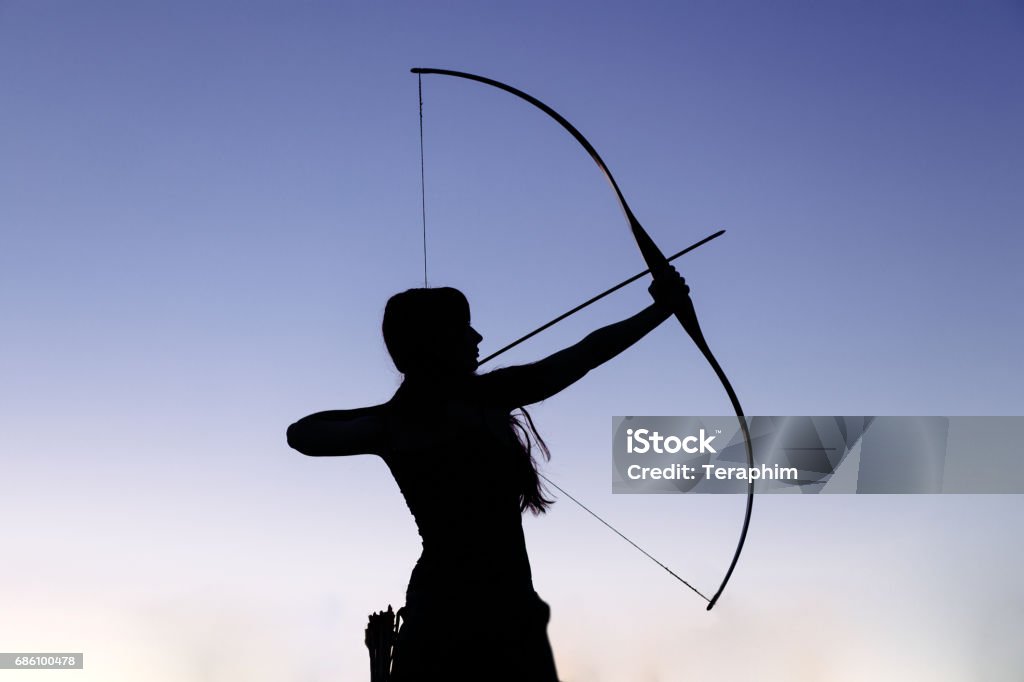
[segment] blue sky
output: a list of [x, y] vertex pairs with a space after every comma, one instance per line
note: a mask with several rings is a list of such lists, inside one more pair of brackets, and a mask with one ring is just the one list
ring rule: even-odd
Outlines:
[[[386, 297], [423, 282], [416, 66], [460, 69], [510, 82], [557, 108], [595, 144], [654, 240], [672, 252], [722, 227], [728, 234], [680, 261], [708, 338], [750, 414], [1020, 414], [1024, 153], [1024, 9], [1015, 2], [769, 3], [92, 3], [0, 1], [0, 306], [3, 334], [0, 447], [9, 556], [0, 566], [7, 616], [0, 632], [4, 650], [86, 651], [85, 679], [361, 679], [367, 670], [360, 634], [367, 612], [400, 601], [418, 546], [413, 524], [383, 464], [372, 458], [309, 460], [287, 449], [283, 428], [305, 412], [385, 401], [398, 383], [378, 333]], [[566, 500], [527, 527], [538, 590], [553, 606], [552, 638], [563, 679], [1009, 680], [1020, 670], [1021, 608], [1021, 497], [849, 497], [758, 500], [747, 549], [723, 603], [712, 613]], [[644, 267], [610, 191], [584, 152], [544, 115], [504, 93], [453, 79], [423, 78], [430, 280], [466, 291], [485, 353]], [[608, 435], [614, 414], [726, 414], [729, 402], [681, 330], [669, 325], [533, 413], [555, 453], [548, 472], [688, 579], [713, 589], [728, 563], [742, 517], [741, 498], [610, 496]], [[534, 360], [646, 305], [645, 288], [635, 285], [501, 359], [509, 363]]]

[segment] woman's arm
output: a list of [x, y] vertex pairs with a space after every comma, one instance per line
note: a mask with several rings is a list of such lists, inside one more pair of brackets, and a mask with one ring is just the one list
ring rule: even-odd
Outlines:
[[541, 401], [561, 391], [580, 379], [591, 370], [613, 358], [634, 344], [667, 319], [674, 310], [682, 310], [692, 315], [692, 305], [689, 299], [689, 289], [674, 268], [668, 267], [655, 273], [655, 284], [649, 289], [656, 302], [631, 317], [597, 330], [576, 344], [533, 364], [502, 369], [480, 376], [480, 384], [486, 401], [493, 401], [510, 408], [519, 407]]
[[656, 304], [648, 307], [632, 317], [596, 330], [574, 345], [553, 354], [535, 363], [496, 370], [480, 377], [481, 386], [488, 401], [492, 399], [510, 408], [519, 407], [542, 401], [561, 391], [585, 376], [589, 371], [613, 358], [638, 341], [668, 318], [669, 312]]
[[319, 412], [303, 418], [290, 426], [287, 431], [287, 438], [289, 446], [303, 454], [311, 456], [340, 456], [360, 454], [377, 454], [381, 452], [385, 427], [385, 404], [365, 408]]

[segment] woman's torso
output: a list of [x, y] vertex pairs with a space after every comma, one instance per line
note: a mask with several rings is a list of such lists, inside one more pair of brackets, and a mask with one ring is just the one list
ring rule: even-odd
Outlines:
[[509, 410], [489, 405], [486, 397], [473, 392], [473, 382], [465, 382], [456, 390], [436, 390], [428, 386], [418, 386], [405, 382], [390, 404], [388, 439], [383, 455], [415, 519], [424, 549], [410, 580], [408, 599], [415, 601], [466, 599], [514, 599], [534, 592], [522, 528], [520, 497], [524, 467], [530, 464], [513, 430]]

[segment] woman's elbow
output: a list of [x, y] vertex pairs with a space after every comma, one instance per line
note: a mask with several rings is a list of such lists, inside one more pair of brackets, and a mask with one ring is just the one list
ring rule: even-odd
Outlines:
[[305, 431], [304, 426], [301, 422], [296, 422], [289, 426], [286, 433], [287, 441], [289, 446], [302, 454], [309, 456], [315, 456], [319, 454], [313, 446], [313, 444]]

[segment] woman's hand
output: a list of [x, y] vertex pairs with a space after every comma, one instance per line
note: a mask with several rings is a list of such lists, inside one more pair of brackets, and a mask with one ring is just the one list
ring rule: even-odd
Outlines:
[[684, 278], [678, 273], [674, 267], [667, 263], [652, 272], [654, 281], [648, 290], [655, 302], [656, 306], [667, 314], [679, 314], [684, 325], [688, 331], [692, 328], [697, 328], [696, 315], [689, 295], [690, 289], [686, 284]]
[[655, 269], [652, 273], [654, 282], [649, 286], [649, 292], [657, 305], [668, 311], [675, 312], [682, 305], [689, 304], [689, 288], [686, 284], [684, 278], [678, 273], [674, 267], [667, 263], [662, 267]]

